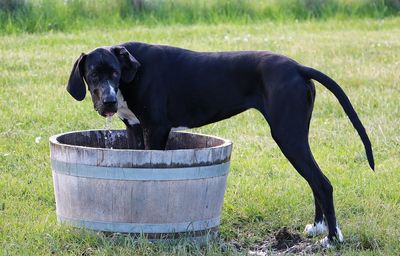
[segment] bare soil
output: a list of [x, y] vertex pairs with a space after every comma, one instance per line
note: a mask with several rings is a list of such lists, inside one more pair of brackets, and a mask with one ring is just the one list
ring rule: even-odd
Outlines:
[[[263, 241], [250, 247], [248, 253], [251, 255], [263, 256], [266, 255], [285, 255], [289, 254], [293, 255], [310, 255], [315, 254], [319, 252], [321, 253], [322, 247], [314, 240], [304, 238], [296, 231], [291, 229], [284, 227], [274, 232], [263, 240]], [[233, 245], [238, 249], [240, 249], [240, 245]]]

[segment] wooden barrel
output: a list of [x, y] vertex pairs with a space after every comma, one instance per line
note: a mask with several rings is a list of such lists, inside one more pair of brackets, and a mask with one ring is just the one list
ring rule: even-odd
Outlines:
[[221, 138], [185, 132], [171, 132], [165, 151], [155, 150], [127, 150], [126, 131], [122, 130], [107, 131], [103, 130], [90, 130], [73, 132], [56, 135], [50, 138], [50, 152], [58, 221], [74, 226], [100, 231], [139, 234], [143, 234], [150, 239], [173, 238], [185, 236], [203, 238], [215, 233], [218, 228], [228, 172], [232, 143]]

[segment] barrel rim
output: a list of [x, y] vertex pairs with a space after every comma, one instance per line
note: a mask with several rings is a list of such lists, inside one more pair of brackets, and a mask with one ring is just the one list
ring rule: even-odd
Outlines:
[[[147, 153], [156, 152], [190, 152], [195, 150], [208, 149], [216, 149], [228, 147], [232, 147], [232, 141], [227, 139], [212, 135], [208, 135], [199, 133], [182, 131], [170, 131], [173, 133], [178, 133], [191, 134], [197, 136], [207, 137], [217, 139], [223, 141], [223, 143], [217, 146], [207, 147], [196, 148], [184, 149], [178, 149], [156, 150], [130, 149], [114, 149], [110, 148], [92, 147], [68, 144], [62, 143], [57, 140], [59, 137], [71, 134], [78, 133], [98, 131], [105, 131], [105, 129], [91, 129], [87, 130], [80, 130], [61, 133], [54, 135], [52, 135], [49, 139], [50, 144], [55, 145], [71, 148], [77, 148], [89, 150], [99, 150], [111, 152], [149, 152]], [[113, 129], [113, 131], [125, 131], [125, 129]]]

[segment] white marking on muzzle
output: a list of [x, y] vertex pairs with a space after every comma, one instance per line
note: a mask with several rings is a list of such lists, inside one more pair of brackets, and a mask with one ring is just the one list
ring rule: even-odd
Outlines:
[[118, 106], [117, 115], [122, 119], [126, 119], [130, 125], [140, 124], [140, 122], [134, 114], [128, 107], [126, 102], [123, 97], [122, 93], [118, 89], [117, 96], [117, 100]]
[[115, 97], [116, 93], [114, 87], [112, 86], [109, 80], [107, 80], [107, 82], [109, 86], [110, 91], [110, 95], [114, 95]]

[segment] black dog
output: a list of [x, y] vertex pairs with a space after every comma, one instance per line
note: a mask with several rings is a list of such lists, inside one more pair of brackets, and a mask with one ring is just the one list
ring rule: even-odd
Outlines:
[[308, 140], [309, 125], [315, 97], [315, 88], [311, 78], [321, 83], [335, 95], [364, 143], [369, 165], [374, 169], [374, 163], [371, 144], [364, 128], [348, 98], [336, 82], [321, 72], [301, 65], [285, 56], [263, 51], [215, 52], [198, 52], [167, 46], [133, 42], [115, 46], [98, 48], [87, 54], [82, 54], [75, 63], [66, 89], [77, 100], [83, 100], [86, 93], [85, 80], [91, 93], [95, 109], [103, 116], [109, 116], [117, 113], [127, 126], [129, 147], [161, 150], [165, 148], [167, 138], [171, 129], [179, 127], [198, 127], [225, 119], [251, 108], [259, 110], [270, 125], [272, 136], [286, 157], [296, 169], [307, 181], [311, 187], [315, 200], [315, 223], [307, 225], [305, 230], [308, 235], [313, 236], [329, 231], [327, 237], [321, 240], [322, 245], [327, 246], [335, 239], [340, 242], [344, 240], [336, 221], [331, 184], [321, 171], [313, 157]]

